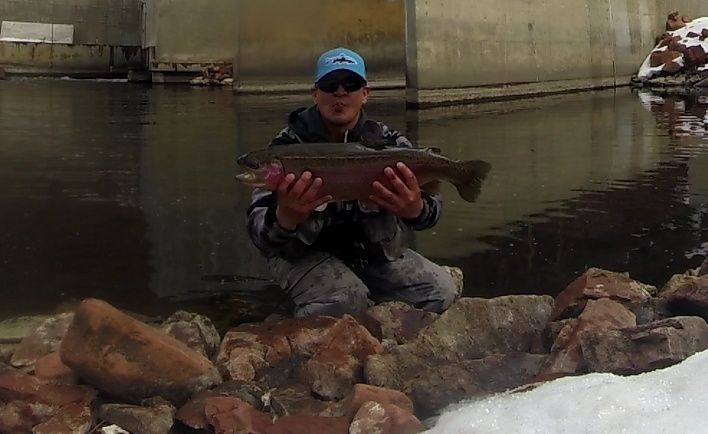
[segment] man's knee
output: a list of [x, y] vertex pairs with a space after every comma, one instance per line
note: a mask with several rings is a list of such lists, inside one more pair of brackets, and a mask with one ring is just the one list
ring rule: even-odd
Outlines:
[[362, 285], [361, 287], [356, 286], [343, 290], [340, 288], [328, 288], [324, 285], [321, 289], [321, 293], [316, 296], [308, 297], [306, 295], [295, 300], [296, 304], [294, 316], [301, 317], [319, 315], [325, 315], [338, 317], [347, 314], [356, 315], [365, 311], [369, 306], [368, 290]]
[[429, 287], [428, 298], [425, 303], [421, 308], [427, 311], [438, 313], [442, 313], [451, 306], [456, 299], [458, 291], [452, 278], [448, 273], [443, 271], [444, 274], [433, 275], [431, 280], [428, 283]]

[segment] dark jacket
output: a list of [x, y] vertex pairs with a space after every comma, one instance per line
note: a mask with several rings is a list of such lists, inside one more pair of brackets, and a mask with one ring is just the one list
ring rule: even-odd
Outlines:
[[[247, 212], [249, 234], [256, 247], [267, 257], [281, 257], [285, 259], [294, 259], [313, 249], [328, 252], [353, 265], [360, 262], [383, 261], [392, 261], [400, 257], [407, 247], [411, 229], [420, 230], [429, 228], [436, 224], [440, 217], [442, 201], [440, 196], [422, 192], [424, 207], [420, 217], [414, 220], [399, 219], [385, 210], [370, 211], [364, 208], [356, 201], [329, 203], [323, 211], [314, 211], [310, 218], [291, 232], [280, 227], [276, 220], [276, 193], [265, 189], [255, 189], [252, 196], [252, 202]], [[299, 143], [322, 143], [331, 142], [317, 106], [296, 110], [290, 114], [288, 126], [277, 135], [270, 146], [278, 146]], [[389, 128], [385, 124], [368, 119], [362, 110], [361, 118], [354, 128], [346, 132], [344, 142], [356, 142], [364, 140], [387, 141], [391, 146], [414, 147], [403, 135]]]

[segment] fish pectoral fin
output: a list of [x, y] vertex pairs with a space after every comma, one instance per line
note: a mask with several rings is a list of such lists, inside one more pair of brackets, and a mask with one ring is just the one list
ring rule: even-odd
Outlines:
[[440, 188], [441, 182], [438, 180], [432, 180], [420, 186], [421, 190], [423, 190], [431, 194], [435, 195], [440, 193]]

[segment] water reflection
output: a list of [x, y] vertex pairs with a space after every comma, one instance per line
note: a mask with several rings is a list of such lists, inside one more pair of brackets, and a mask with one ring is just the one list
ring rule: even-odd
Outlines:
[[[224, 90], [137, 86], [124, 83], [15, 80], [0, 83], [0, 268], [2, 299], [0, 318], [24, 313], [45, 312], [88, 296], [102, 297], [122, 307], [146, 313], [166, 313], [178, 306], [220, 314], [228, 320], [255, 318], [286, 304], [278, 290], [269, 286], [261, 258], [249, 242], [244, 226], [250, 192], [233, 181], [235, 155], [262, 147], [284, 125], [287, 111], [310, 102], [307, 96], [236, 97]], [[593, 265], [630, 272], [632, 276], [660, 286], [671, 274], [698, 264], [705, 254], [707, 186], [706, 100], [701, 98], [658, 97], [621, 90], [474, 107], [406, 112], [400, 92], [379, 93], [368, 108], [372, 116], [392, 125], [423, 145], [439, 146], [449, 156], [489, 160], [494, 166], [477, 204], [465, 203], [446, 185], [446, 205], [441, 225], [416, 237], [417, 249], [438, 261], [464, 268], [468, 295], [488, 295], [517, 292], [556, 293], [585, 267]]]

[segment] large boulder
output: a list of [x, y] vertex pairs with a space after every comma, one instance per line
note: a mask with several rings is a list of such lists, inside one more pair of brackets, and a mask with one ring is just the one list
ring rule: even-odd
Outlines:
[[416, 414], [421, 417], [426, 418], [434, 416], [442, 409], [449, 405], [475, 396], [501, 392], [522, 386], [532, 381], [536, 377], [544, 363], [547, 355], [523, 353], [508, 353], [491, 355], [481, 359], [464, 361], [457, 364], [433, 365], [408, 382], [405, 389], [415, 405]]
[[62, 343], [60, 353], [63, 363], [70, 367], [81, 379], [109, 395], [122, 398], [129, 403], [137, 403], [144, 399], [159, 396], [177, 405], [181, 405], [194, 393], [221, 383], [222, 379], [214, 365], [207, 359], [171, 336], [133, 318], [104, 302], [96, 299], [87, 299], [82, 302], [76, 310], [74, 319]]
[[404, 390], [408, 382], [430, 366], [459, 363], [466, 360], [479, 359], [493, 354], [522, 353], [530, 352], [541, 333], [547, 326], [553, 306], [553, 299], [549, 296], [523, 295], [513, 295], [490, 299], [476, 298], [462, 298], [456, 302], [434, 322], [420, 332], [418, 338], [406, 344], [395, 347], [388, 353], [370, 356], [365, 367], [365, 380], [370, 384], [400, 390]]
[[609, 372], [617, 374], [637, 374], [669, 366], [680, 362], [692, 355], [708, 348], [708, 324], [701, 317], [675, 317], [644, 325], [616, 330], [594, 330], [581, 334], [580, 341], [584, 361], [591, 372]]

